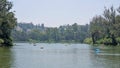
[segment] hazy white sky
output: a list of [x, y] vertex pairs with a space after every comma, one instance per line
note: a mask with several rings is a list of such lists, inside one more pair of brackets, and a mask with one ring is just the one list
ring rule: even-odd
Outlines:
[[15, 12], [17, 19], [18, 17], [18, 22], [29, 22], [27, 23], [33, 22], [35, 24], [39, 24], [44, 23], [46, 27], [47, 26], [54, 27], [66, 24], [70, 24], [77, 23], [82, 25], [83, 24], [89, 23], [89, 22], [92, 18], [92, 17], [96, 15], [100, 15], [103, 14], [104, 9], [105, 5], [107, 7], [109, 7], [113, 5], [116, 9], [120, 4], [120, 0], [9, 0], [13, 2], [14, 6], [13, 5], [13, 10], [17, 11]]

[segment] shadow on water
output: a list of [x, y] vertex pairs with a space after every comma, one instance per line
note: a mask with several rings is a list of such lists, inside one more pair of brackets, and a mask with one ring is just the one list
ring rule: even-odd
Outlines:
[[11, 68], [12, 66], [13, 61], [13, 57], [12, 52], [10, 47], [0, 47], [0, 68]]

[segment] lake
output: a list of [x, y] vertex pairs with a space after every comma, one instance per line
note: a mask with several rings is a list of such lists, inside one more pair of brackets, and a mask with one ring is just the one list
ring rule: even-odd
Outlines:
[[[85, 44], [68, 44], [54, 43], [56, 44], [50, 43], [37, 43], [36, 46], [33, 46], [33, 44], [25, 43], [14, 43], [17, 44], [10, 48], [0, 48], [0, 68], [120, 68], [120, 49], [118, 48], [113, 48], [115, 47], [110, 48], [102, 47], [104, 48], [98, 47], [96, 47]], [[95, 50], [96, 48], [98, 49], [97, 51]]]

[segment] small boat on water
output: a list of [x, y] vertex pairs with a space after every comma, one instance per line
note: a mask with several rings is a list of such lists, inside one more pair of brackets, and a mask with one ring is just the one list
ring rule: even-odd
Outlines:
[[33, 46], [36, 46], [36, 44], [33, 44]]
[[44, 49], [44, 47], [40, 47], [40, 49]]

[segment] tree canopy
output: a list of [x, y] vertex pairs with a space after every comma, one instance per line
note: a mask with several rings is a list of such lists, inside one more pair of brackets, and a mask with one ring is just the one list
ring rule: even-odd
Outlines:
[[24, 23], [18, 23], [18, 25], [16, 29], [12, 32], [12, 36], [15, 42], [16, 41], [29, 41], [29, 39], [35, 40], [39, 42], [76, 42], [83, 43], [84, 39], [88, 37], [88, 29], [89, 25], [79, 25], [76, 23], [75, 23], [71, 25], [67, 24], [69, 25], [65, 25], [58, 27], [43, 27], [43, 23], [42, 25], [37, 24], [39, 25], [34, 25], [31, 23], [26, 23], [28, 24]]
[[11, 33], [12, 30], [15, 26], [17, 22], [17, 18], [16, 20], [15, 15], [13, 11], [11, 11], [13, 5], [12, 2], [11, 2], [7, 0], [0, 0], [0, 39], [4, 41], [5, 42], [0, 42], [0, 45], [3, 46], [12, 46], [12, 42]]
[[94, 17], [90, 23], [90, 31], [93, 43], [93, 44], [100, 43], [107, 45], [114, 45], [114, 46], [118, 44], [120, 41], [119, 42], [120, 34], [120, 6], [118, 9], [114, 9], [113, 5], [111, 8], [105, 8], [104, 13], [103, 11], [103, 15], [98, 16]]

